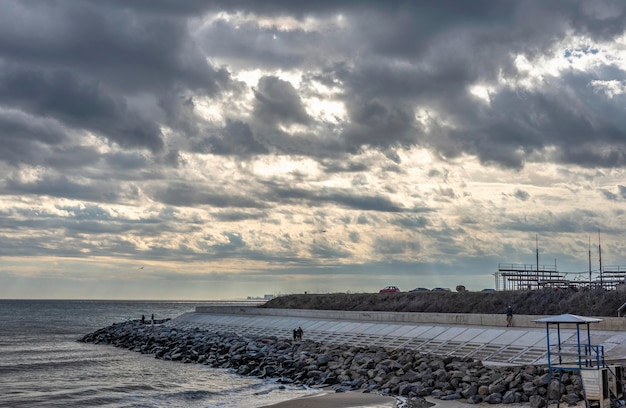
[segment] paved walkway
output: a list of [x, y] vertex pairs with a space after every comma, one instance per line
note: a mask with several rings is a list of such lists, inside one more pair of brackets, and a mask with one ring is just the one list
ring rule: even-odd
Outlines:
[[[239, 335], [268, 335], [292, 339], [293, 328], [302, 327], [305, 339], [321, 342], [347, 344], [366, 347], [375, 345], [396, 348], [410, 348], [422, 353], [466, 357], [482, 360], [485, 364], [502, 365], [510, 365], [547, 364], [546, 326], [538, 323], [536, 328], [494, 327], [463, 325], [445, 325], [418, 323], [392, 323], [294, 317], [189, 312], [169, 321], [168, 325], [179, 328], [202, 328], [214, 331], [234, 332]], [[615, 331], [594, 331], [591, 324], [591, 344], [604, 345], [605, 360], [626, 360], [626, 333]], [[564, 347], [563, 353], [577, 343], [576, 328], [560, 329], [561, 343]], [[557, 342], [557, 332], [551, 328], [551, 345]], [[586, 328], [583, 335], [581, 328], [582, 341], [586, 343]]]

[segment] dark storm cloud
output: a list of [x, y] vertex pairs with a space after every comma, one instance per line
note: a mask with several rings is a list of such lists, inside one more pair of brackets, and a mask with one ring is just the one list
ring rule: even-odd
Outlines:
[[228, 211], [224, 212], [213, 213], [212, 215], [215, 219], [224, 222], [235, 222], [251, 220], [259, 220], [261, 219], [266, 220], [268, 216], [266, 213], [251, 213], [239, 211]]
[[156, 189], [151, 193], [156, 201], [175, 206], [208, 206], [222, 208], [263, 208], [267, 206], [251, 197], [238, 193], [231, 193], [224, 191], [218, 191], [215, 187], [194, 185], [187, 183], [180, 182], [169, 184], [162, 188]]
[[[466, 94], [458, 97], [448, 105], [448, 112], [458, 126], [453, 130], [443, 127], [431, 137], [426, 138], [427, 143], [448, 157], [456, 157], [463, 153], [475, 154], [484, 164], [495, 163], [506, 167], [521, 168], [528, 159], [542, 160], [544, 149], [554, 147], [557, 151], [553, 154], [560, 162], [580, 165], [586, 167], [620, 167], [626, 164], [626, 117], [617, 113], [619, 98], [609, 99], [603, 93], [595, 92], [589, 84], [599, 73], [566, 74], [560, 78], [550, 78], [550, 85], [533, 90], [509, 89], [492, 94], [488, 105]], [[625, 79], [626, 72], [612, 72], [612, 78]]]
[[[587, 84], [596, 74], [584, 78], [566, 77], [520, 98], [518, 89], [495, 92], [490, 106], [480, 106], [467, 92], [468, 85], [519, 75], [513, 59], [520, 53], [532, 57], [546, 55], [569, 33], [579, 33], [593, 40], [610, 40], [624, 32], [624, 4], [619, 2], [583, 2], [495, 1], [419, 3], [395, 1], [368, 3], [351, 1], [315, 2], [193, 2], [177, 5], [169, 1], [145, 2], [36, 1], [7, 3], [0, 18], [0, 92], [0, 105], [21, 110], [35, 116], [54, 118], [73, 131], [90, 130], [126, 148], [146, 148], [156, 153], [164, 149], [162, 124], [190, 140], [193, 149], [216, 154], [247, 155], [273, 151], [317, 157], [359, 152], [365, 146], [386, 150], [404, 146], [423, 145], [434, 149], [446, 158], [468, 153], [479, 157], [485, 163], [521, 169], [530, 154], [541, 152], [544, 147], [556, 147], [559, 161], [586, 165], [623, 166], [625, 160], [624, 125], [615, 115], [617, 104], [592, 91]], [[212, 59], [236, 62], [236, 67], [295, 69], [303, 67], [303, 78], [341, 86], [349, 120], [334, 127], [324, 128], [305, 112], [301, 91], [275, 76], [262, 77], [255, 91], [255, 101], [250, 124], [234, 113], [221, 134], [203, 124], [193, 110], [181, 109], [180, 96], [186, 93], [214, 96], [233, 86], [228, 65], [219, 69], [210, 64]], [[343, 25], [332, 32], [263, 25], [249, 19], [236, 26], [227, 18], [217, 18], [204, 25], [196, 25], [203, 16], [220, 11], [242, 12], [241, 16], [275, 16], [299, 18], [344, 16]], [[316, 125], [305, 143], [279, 131], [276, 126], [293, 124]], [[610, 151], [570, 142], [590, 135], [611, 141]], [[415, 109], [436, 109], [444, 121], [431, 118], [428, 130], [415, 119]], [[19, 140], [11, 139], [16, 156], [27, 148]], [[569, 107], [567, 101], [571, 93], [580, 95], [579, 106]], [[615, 68], [610, 79], [624, 78], [624, 72]], [[456, 123], [454, 130], [445, 125], [446, 121]], [[42, 131], [39, 139], [51, 140]], [[148, 95], [143, 102], [136, 98]]]
[[274, 27], [269, 28], [261, 27], [255, 22], [243, 24], [236, 27], [223, 20], [218, 20], [203, 30], [201, 34], [202, 42], [201, 46], [209, 54], [215, 53], [235, 64], [251, 60], [255, 60], [258, 67], [287, 69], [299, 67], [315, 50], [315, 45], [323, 40], [319, 33], [307, 33], [300, 30], [284, 30]]
[[[616, 112], [618, 100], [609, 101], [604, 95], [591, 92], [588, 81], [571, 80], [570, 84], [562, 83], [564, 92], [554, 92], [548, 89], [544, 92], [528, 93], [524, 95], [524, 100], [511, 106], [510, 117], [505, 123], [503, 114], [499, 124], [484, 130], [488, 138], [487, 142], [503, 148], [505, 143], [509, 144], [509, 151], [514, 148], [513, 143], [524, 149], [525, 153], [540, 152], [542, 148], [557, 147], [556, 155], [559, 162], [587, 167], [623, 167], [626, 163], [626, 118]], [[576, 81], [581, 85], [575, 87]], [[589, 81], [594, 77], [588, 76]]]
[[72, 73], [65, 71], [48, 72], [39, 70], [28, 70], [15, 66], [0, 66], [0, 105], [8, 105], [42, 117], [52, 117], [70, 126], [94, 131], [125, 147], [145, 146], [154, 151], [160, 150], [163, 146], [160, 132], [154, 123], [140, 118], [137, 113], [129, 110], [124, 100], [113, 95], [97, 83], [79, 81]]
[[618, 197], [618, 195], [613, 192], [606, 190], [601, 190], [601, 192], [604, 196], [607, 199], [613, 201], [617, 201]]
[[291, 83], [285, 81], [273, 76], [266, 76], [259, 80], [258, 87], [255, 92], [254, 116], [263, 122], [269, 124], [307, 124], [310, 119], [303, 106], [300, 96]]
[[232, 155], [245, 156], [255, 154], [265, 154], [269, 153], [268, 148], [254, 138], [255, 136], [248, 124], [240, 121], [234, 121], [228, 120], [226, 124], [219, 133], [219, 136], [212, 136], [200, 141], [198, 151], [204, 151], [219, 155]]
[[[295, 2], [288, 0], [280, 0], [261, 2], [250, 0], [219, 0], [211, 2], [212, 7], [222, 10], [253, 12], [264, 16], [287, 15], [292, 15], [297, 18], [303, 18], [310, 15], [333, 15], [339, 13], [345, 13], [349, 15], [361, 12], [374, 12], [377, 16], [384, 14], [407, 17], [418, 14], [422, 15], [420, 21], [427, 23], [432, 31], [436, 31], [439, 25], [451, 25], [470, 20], [479, 23], [489, 23], [490, 17], [499, 15], [513, 9], [521, 1], [512, 1], [503, 3], [497, 0], [486, 0], [470, 2], [459, 2], [455, 0], [446, 0], [438, 1], [435, 7], [427, 2], [408, 2], [401, 0], [392, 0], [381, 2], [365, 2], [358, 0], [321, 0], [313, 2]], [[365, 26], [372, 30], [383, 23]], [[409, 42], [403, 37], [396, 37], [396, 41]], [[372, 23], [371, 19], [366, 22]]]
[[[79, 169], [86, 175], [87, 173], [85, 169], [99, 162], [102, 158], [101, 154], [97, 150], [90, 147], [69, 145], [67, 146], [54, 147], [47, 153], [46, 157], [40, 160], [40, 164], [44, 163], [48, 166], [62, 172]], [[93, 177], [95, 172], [91, 172]]]
[[379, 196], [361, 196], [338, 192], [332, 192], [328, 194], [322, 194], [321, 199], [330, 203], [334, 203], [354, 209], [363, 210], [389, 212], [401, 212], [405, 210], [404, 208], [394, 203], [385, 197]]
[[[523, 2], [501, 14], [497, 7], [483, 9], [484, 15], [475, 21], [470, 18], [456, 20], [451, 17], [455, 12], [454, 7], [448, 15], [442, 9], [420, 10], [440, 15], [444, 23], [438, 26], [436, 35], [425, 25], [416, 24], [414, 30], [427, 40], [427, 48], [412, 49], [397, 38], [397, 47], [377, 46], [352, 67], [337, 65], [334, 70], [326, 73], [341, 79], [346, 86], [346, 102], [351, 117], [345, 135], [349, 146], [370, 145], [383, 147], [399, 144], [423, 144], [434, 148], [446, 157], [455, 157], [465, 153], [475, 154], [484, 162], [516, 168], [522, 167], [530, 154], [549, 146], [556, 147], [562, 161], [590, 166], [623, 166], [624, 132], [623, 116], [613, 113], [620, 105], [599, 94], [593, 95], [588, 82], [602, 73], [587, 73], [581, 79], [573, 75], [553, 79], [543, 87], [534, 91], [502, 90], [494, 94], [490, 106], [483, 106], [467, 93], [467, 87], [475, 82], [496, 81], [502, 73], [515, 78], [518, 74], [513, 61], [517, 53], [525, 53], [531, 57], [550, 52], [553, 47], [570, 29], [605, 40], [607, 35], [618, 35], [624, 32], [624, 23], [608, 15], [612, 30], [603, 30], [593, 22], [603, 19], [596, 3], [578, 3], [574, 12], [560, 9], [557, 2], [544, 9], [533, 2]], [[453, 130], [436, 121], [430, 123], [432, 130], [428, 136], [414, 123], [411, 107], [437, 108], [445, 119], [457, 124]], [[581, 151], [572, 141], [580, 138], [618, 139], [617, 146], [613, 146], [610, 153], [585, 146]], [[382, 19], [389, 19], [382, 29], [400, 35], [403, 25], [393, 24], [401, 17], [381, 11]], [[613, 68], [611, 79], [623, 80], [625, 72]], [[398, 60], [381, 58], [384, 49], [391, 49]], [[363, 30], [362, 44], [371, 44], [376, 40]], [[618, 15], [624, 12], [624, 4], [613, 3]], [[572, 107], [571, 94], [581, 96]], [[411, 15], [415, 22], [421, 20], [416, 13]], [[577, 25], [585, 18], [590, 24]], [[399, 99], [407, 108], [399, 108]], [[597, 109], [602, 103], [607, 109]], [[455, 22], [447, 27], [445, 21]], [[538, 19], [525, 18], [537, 15]], [[412, 40], [415, 36], [405, 35]]]
[[423, 216], [415, 217], [417, 216], [405, 216], [403, 217], [397, 218], [391, 221], [393, 224], [398, 225], [404, 228], [410, 229], [427, 227], [430, 223], [429, 219]]
[[407, 146], [415, 144], [419, 132], [414, 115], [409, 106], [393, 102], [385, 102], [376, 99], [365, 101], [358, 101], [348, 104], [348, 110], [351, 121], [344, 134], [348, 146], [360, 146], [367, 145], [376, 147], [399, 146]]
[[6, 147], [10, 144], [7, 140], [11, 139], [20, 140], [28, 143], [37, 142], [49, 145], [53, 145], [58, 144], [64, 140], [66, 136], [66, 130], [56, 122], [47, 118], [32, 117], [21, 112], [13, 110], [14, 111], [4, 111], [0, 112], [0, 137], [7, 141], [1, 144]]
[[413, 253], [419, 253], [420, 247], [419, 243], [415, 242], [410, 242], [404, 239], [397, 239], [382, 238], [380, 237], [375, 239], [375, 243], [374, 246], [377, 252], [386, 255], [397, 255], [409, 251]]
[[359, 162], [355, 162], [348, 159], [346, 160], [336, 161], [326, 160], [321, 163], [327, 173], [342, 173], [347, 172], [364, 173], [371, 167], [366, 164]]
[[241, 235], [241, 234], [233, 232], [225, 232], [223, 235], [228, 239], [228, 243], [217, 244], [213, 246], [214, 249], [222, 251], [227, 252], [238, 250], [246, 247], [246, 245]]
[[548, 231], [551, 233], [586, 233], [599, 230], [613, 234], [623, 234], [625, 230], [623, 226], [613, 224], [605, 224], [605, 220], [601, 218], [601, 214], [597, 211], [583, 210], [578, 209], [559, 213], [547, 211], [523, 218], [516, 215], [512, 215], [498, 224], [497, 228], [507, 229], [505, 230], [539, 233], [544, 233]]
[[[174, 115], [178, 112], [167, 112], [173, 104], [166, 102], [187, 88], [208, 95], [217, 95], [230, 80], [228, 72], [211, 66], [189, 35], [187, 13], [198, 12], [198, 7], [181, 6], [178, 12], [167, 14], [175, 9], [164, 1], [150, 9], [128, 3], [104, 2], [98, 3], [73, 1], [4, 2], [0, 16], [0, 107], [10, 107], [37, 116], [52, 118], [77, 131], [91, 131], [123, 147], [145, 148], [158, 153], [164, 146], [160, 126], [163, 122], [179, 124]], [[150, 102], [152, 106], [137, 101], [139, 96]]]
[[338, 205], [342, 207], [358, 210], [397, 213], [395, 212], [416, 211], [422, 211], [418, 209], [409, 209], [404, 207], [381, 195], [363, 195], [356, 193], [353, 194], [346, 190], [338, 189], [325, 189], [317, 191], [312, 191], [296, 187], [290, 188], [269, 183], [265, 184], [270, 190], [264, 194], [265, 200], [283, 203], [289, 202], [294, 204], [303, 203], [309, 206], [330, 205]]
[[351, 253], [341, 245], [325, 241], [315, 242], [310, 246], [310, 251], [313, 256], [317, 258], [326, 259], [335, 259], [350, 258]]
[[177, 13], [153, 13], [157, 9], [133, 11], [130, 3], [58, 1], [11, 2], [0, 16], [0, 56], [27, 66], [45, 66], [57, 69], [70, 69], [85, 75], [91, 75], [123, 89], [139, 90], [149, 88], [155, 90], [167, 88], [176, 83], [193, 88], [202, 88], [211, 94], [219, 89], [218, 83], [226, 79], [224, 72], [214, 70], [195, 47], [189, 36], [187, 19], [191, 16]]
[[8, 111], [0, 111], [0, 160], [5, 161], [10, 164], [15, 165], [23, 163], [38, 165], [47, 157], [50, 146], [60, 145], [66, 138], [66, 129], [55, 121], [46, 118], [34, 117], [15, 110]]
[[46, 177], [34, 182], [22, 182], [11, 179], [7, 179], [4, 188], [3, 194], [22, 195], [29, 195], [59, 197], [96, 202], [101, 202], [114, 203], [124, 198], [129, 198], [126, 191], [120, 190], [119, 185], [115, 182], [104, 182], [97, 184], [84, 184], [78, 183], [65, 176], [57, 177]]
[[530, 194], [528, 192], [518, 189], [516, 191], [515, 189], [514, 195], [518, 200], [522, 201], [526, 201], [530, 198]]
[[128, 170], [135, 169], [139, 169], [143, 168], [147, 166], [149, 162], [145, 156], [139, 153], [135, 152], [115, 152], [104, 156], [104, 159], [110, 168]]
[[[0, 252], [5, 251], [6, 255], [17, 257], [33, 257], [33, 248], [35, 248], [38, 256], [50, 256], [68, 258], [84, 258], [86, 254], [96, 257], [100, 256], [121, 258], [136, 259], [138, 251], [136, 242], [119, 237], [116, 233], [116, 228], [100, 224], [101, 227], [88, 232], [95, 237], [90, 241], [84, 240], [85, 234], [80, 233], [75, 236], [71, 234], [65, 235], [63, 240], [59, 240], [58, 236], [51, 237], [31, 236], [19, 237], [4, 245]], [[96, 238], [99, 233], [106, 233], [106, 240], [101, 241]], [[58, 223], [53, 223], [51, 227], [59, 227]], [[55, 230], [50, 231], [65, 232], [61, 229]], [[159, 258], [157, 253], [152, 258]]]
[[[16, 236], [4, 243], [0, 251], [5, 251], [12, 256], [32, 256], [34, 247], [39, 255], [50, 255], [74, 257], [84, 257], [86, 253], [96, 256], [112, 256], [136, 259], [138, 251], [136, 240], [126, 238], [130, 235], [145, 237], [159, 237], [166, 233], [189, 234], [198, 232], [201, 226], [188, 218], [181, 218], [170, 208], [151, 215], [145, 215], [140, 219], [130, 218], [116, 212], [112, 213], [96, 203], [87, 205], [57, 206], [58, 212], [51, 212], [38, 208], [30, 210], [14, 210], [15, 214], [0, 211], [3, 226], [8, 230], [22, 231], [21, 237]], [[150, 259], [167, 259], [171, 257], [172, 248], [164, 248], [154, 245], [150, 252]], [[184, 255], [186, 259], [200, 258], [205, 255], [190, 253]]]
[[585, 2], [584, 0], [579, 3], [580, 7], [572, 8], [559, 8], [557, 11], [566, 15], [572, 26], [580, 28], [581, 30], [601, 39], [610, 40], [624, 33], [624, 22], [626, 19], [626, 9], [623, 2], [618, 0], [602, 2]]

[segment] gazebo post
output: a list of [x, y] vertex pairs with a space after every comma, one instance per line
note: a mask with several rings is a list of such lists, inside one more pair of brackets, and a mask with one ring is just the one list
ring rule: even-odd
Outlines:
[[551, 358], [551, 354], [550, 339], [549, 341], [550, 337], [549, 323], [546, 323], [546, 336], [548, 345], [547, 350], [547, 357], [549, 365], [550, 365]]
[[577, 345], [578, 363], [578, 367], [580, 368], [582, 367], [581, 360], [581, 352], [580, 333], [580, 324], [576, 324], [577, 341]]
[[559, 364], [562, 364], [562, 360], [561, 351], [562, 350], [561, 345], [560, 325], [560, 323], [557, 323], [557, 332], [558, 346], [558, 350]]
[[[593, 360], [592, 361], [593, 355], [593, 349], [591, 346], [591, 331], [589, 328], [589, 323], [587, 323], [587, 342], [588, 346], [587, 347], [589, 355], [589, 365], [591, 365]], [[600, 367], [600, 361], [597, 351], [596, 354], [596, 366]]]

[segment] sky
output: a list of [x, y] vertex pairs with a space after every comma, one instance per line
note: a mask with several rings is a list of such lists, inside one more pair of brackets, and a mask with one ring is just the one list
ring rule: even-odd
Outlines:
[[498, 264], [552, 265], [574, 279], [599, 269], [600, 245], [603, 265], [626, 265], [626, 3], [620, 0], [394, 1], [320, 0], [316, 1], [4, 0], [0, 2], [0, 298], [153, 299], [228, 299], [296, 293], [374, 292], [390, 284], [402, 289], [464, 286], [471, 290], [494, 287]]

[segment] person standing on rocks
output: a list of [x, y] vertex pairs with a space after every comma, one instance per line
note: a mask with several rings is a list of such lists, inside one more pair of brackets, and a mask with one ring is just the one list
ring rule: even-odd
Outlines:
[[506, 311], [506, 315], [507, 327], [512, 327], [513, 309], [511, 305], [509, 304], [507, 307]]
[[297, 337], [301, 340], [302, 340], [303, 332], [302, 328], [299, 326], [297, 330]]

